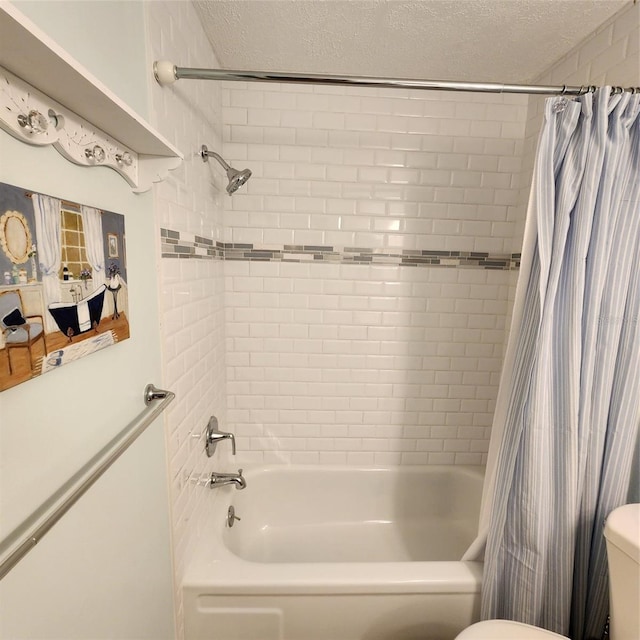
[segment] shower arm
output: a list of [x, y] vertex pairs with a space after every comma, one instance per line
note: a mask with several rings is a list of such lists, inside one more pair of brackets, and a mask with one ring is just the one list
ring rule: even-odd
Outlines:
[[[155, 78], [160, 85], [168, 85], [180, 79], [221, 80], [226, 81], [263, 82], [351, 86], [361, 86], [408, 89], [457, 91], [475, 92], [578, 96], [595, 91], [597, 87], [593, 85], [573, 86], [562, 85], [556, 86], [510, 84], [423, 80], [377, 77], [276, 72], [214, 69], [192, 68], [178, 67], [168, 60], [154, 61], [153, 68]], [[633, 93], [640, 92], [640, 87], [612, 87], [612, 95], [626, 91]]]
[[207, 162], [209, 157], [215, 158], [223, 167], [226, 171], [230, 171], [231, 167], [219, 154], [213, 151], [208, 150], [207, 145], [202, 145], [200, 152], [203, 162]]

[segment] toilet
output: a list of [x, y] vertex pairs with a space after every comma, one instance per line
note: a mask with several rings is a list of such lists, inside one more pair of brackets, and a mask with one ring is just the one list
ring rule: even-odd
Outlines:
[[455, 640], [568, 640], [566, 637], [543, 629], [522, 623], [504, 620], [487, 620], [473, 625], [465, 630], [457, 636]]
[[[640, 616], [638, 612], [640, 599], [640, 504], [629, 504], [618, 508], [611, 512], [606, 522], [604, 534], [606, 542], [610, 582], [609, 590], [610, 600], [610, 640], [637, 640], [640, 636]], [[567, 640], [565, 636], [518, 622], [503, 620], [488, 620], [470, 626], [457, 636], [455, 640]]]

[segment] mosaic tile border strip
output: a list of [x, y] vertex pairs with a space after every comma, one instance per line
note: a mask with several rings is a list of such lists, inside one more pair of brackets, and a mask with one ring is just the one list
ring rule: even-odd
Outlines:
[[257, 247], [253, 244], [216, 242], [210, 239], [167, 229], [161, 229], [161, 258], [211, 259], [274, 262], [325, 262], [335, 264], [353, 264], [420, 267], [424, 266], [458, 268], [475, 268], [501, 270], [514, 270], [520, 267], [520, 254], [491, 254], [484, 252], [471, 252], [428, 250], [414, 250], [388, 251], [366, 248], [307, 245], [284, 245], [276, 247]]
[[207, 259], [224, 259], [224, 246], [220, 243], [208, 238], [203, 237], [192, 234], [160, 228], [161, 244], [161, 258], [184, 258]]

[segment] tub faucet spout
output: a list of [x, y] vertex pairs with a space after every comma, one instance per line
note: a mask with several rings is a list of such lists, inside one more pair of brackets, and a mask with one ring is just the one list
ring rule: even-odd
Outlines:
[[242, 469], [239, 469], [238, 473], [222, 473], [212, 472], [210, 479], [209, 486], [211, 489], [235, 483], [236, 489], [241, 490], [247, 487], [246, 481], [242, 474]]

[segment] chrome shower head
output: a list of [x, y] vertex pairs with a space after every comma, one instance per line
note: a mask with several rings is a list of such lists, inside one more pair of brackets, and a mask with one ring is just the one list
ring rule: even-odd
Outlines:
[[227, 176], [229, 180], [229, 182], [226, 188], [227, 193], [231, 195], [238, 189], [247, 182], [250, 177], [251, 177], [252, 173], [248, 168], [241, 171], [239, 171], [231, 167], [227, 172]]
[[208, 162], [209, 157], [215, 158], [222, 166], [225, 170], [229, 182], [226, 188], [227, 193], [231, 195], [247, 182], [253, 173], [248, 169], [238, 170], [230, 166], [220, 155], [213, 151], [209, 151], [206, 145], [202, 145], [200, 151], [203, 162]]

